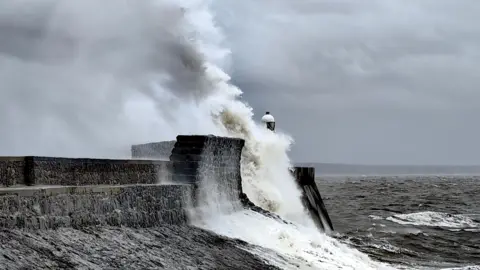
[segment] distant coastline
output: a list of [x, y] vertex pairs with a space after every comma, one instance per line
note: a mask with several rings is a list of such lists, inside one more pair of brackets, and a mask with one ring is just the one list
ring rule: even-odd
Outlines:
[[351, 164], [329, 163], [299, 162], [294, 165], [299, 166], [315, 167], [316, 175], [480, 175], [480, 165], [476, 166], [439, 165], [363, 165]]

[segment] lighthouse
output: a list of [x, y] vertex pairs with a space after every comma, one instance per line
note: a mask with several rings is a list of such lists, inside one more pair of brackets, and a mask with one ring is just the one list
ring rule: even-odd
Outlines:
[[272, 130], [270, 131], [275, 131], [275, 121], [273, 116], [267, 111], [263, 117], [262, 118], [262, 123], [263, 121], [266, 125], [267, 129]]

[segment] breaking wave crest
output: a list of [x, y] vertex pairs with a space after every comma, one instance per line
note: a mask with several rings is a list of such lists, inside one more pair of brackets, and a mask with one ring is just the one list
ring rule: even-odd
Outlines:
[[[107, 157], [127, 157], [129, 146], [133, 143], [173, 139], [176, 134], [210, 134], [240, 137], [247, 141], [242, 156], [242, 175], [245, 192], [254, 203], [293, 222], [289, 225], [250, 211], [232, 212], [219, 212], [215, 215], [208, 215], [196, 221], [197, 225], [225, 235], [242, 239], [271, 250], [289, 259], [288, 267], [295, 265], [317, 269], [357, 268], [366, 269], [378, 269], [379, 265], [361, 253], [317, 231], [303, 209], [300, 198], [301, 194], [289, 172], [290, 162], [287, 153], [293, 140], [287, 134], [269, 132], [253, 120], [252, 109], [240, 100], [242, 91], [229, 83], [230, 78], [223, 70], [229, 63], [229, 50], [223, 47], [223, 37], [210, 9], [210, 0], [176, 0], [116, 1], [72, 0], [68, 1], [46, 0], [6, 1], [0, 4], [0, 24], [3, 35], [0, 50], [0, 125], [8, 128], [10, 132], [2, 137], [0, 149], [9, 155], [39, 155]], [[272, 263], [278, 263], [279, 259], [271, 258]]]

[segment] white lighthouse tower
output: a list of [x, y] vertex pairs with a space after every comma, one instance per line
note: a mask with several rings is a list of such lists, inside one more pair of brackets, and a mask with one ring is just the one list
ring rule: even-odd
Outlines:
[[267, 111], [265, 115], [262, 118], [262, 122], [266, 123], [267, 130], [268, 129], [272, 131], [275, 131], [275, 121], [273, 116]]

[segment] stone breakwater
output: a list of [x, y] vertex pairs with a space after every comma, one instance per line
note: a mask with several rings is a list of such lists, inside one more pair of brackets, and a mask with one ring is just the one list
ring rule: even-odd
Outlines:
[[[245, 251], [252, 247], [245, 242], [218, 236], [213, 233], [190, 226], [188, 211], [200, 205], [201, 199], [210, 196], [218, 196], [234, 202], [240, 207], [247, 208], [284, 222], [281, 218], [254, 205], [242, 191], [242, 181], [240, 171], [241, 154], [245, 142], [241, 139], [211, 136], [189, 136], [179, 135], [175, 141], [145, 144], [131, 147], [133, 159], [124, 160], [42, 157], [35, 156], [19, 157], [0, 157], [0, 269], [236, 269], [277, 269], [261, 259]], [[314, 172], [306, 168], [295, 168], [293, 172], [305, 193], [303, 200], [312, 215], [326, 214], [317, 188], [305, 188], [314, 184]], [[324, 222], [318, 226], [323, 230], [326, 226]], [[320, 222], [326, 221], [318, 216]]]
[[[165, 152], [171, 147], [169, 154], [156, 155], [145, 146], [135, 154], [136, 148], [132, 146], [133, 160], [83, 159], [45, 157], [0, 157], [0, 269], [278, 269], [247, 251], [252, 246], [242, 241], [219, 236], [211, 232], [190, 226], [186, 209], [197, 205], [199, 194], [206, 192], [200, 183], [206, 179], [215, 179], [216, 191], [224, 193], [229, 200], [246, 201], [241, 192], [240, 159], [244, 141], [239, 139], [208, 136], [178, 136], [176, 142], [154, 149]], [[163, 159], [166, 155], [169, 160], [143, 160], [145, 152], [148, 158]]]
[[1, 157], [0, 162], [0, 227], [7, 228], [48, 229], [63, 227], [71, 227], [78, 228], [86, 226], [99, 225], [139, 227], [151, 227], [161, 223], [182, 225], [188, 223], [187, 208], [198, 204], [198, 195], [203, 191], [200, 184], [203, 179], [214, 179], [217, 193], [224, 193], [229, 200], [241, 201], [241, 189], [240, 159], [244, 141], [240, 139], [210, 136], [186, 136], [180, 135], [175, 142], [168, 161], [156, 160], [135, 160], [81, 159], [30, 156], [24, 157]]
[[[281, 220], [278, 216], [254, 205], [242, 191], [240, 168], [240, 162], [241, 154], [244, 144], [243, 140], [238, 140], [227, 143], [222, 140], [211, 140], [208, 142], [202, 140], [201, 147], [198, 147], [199, 141], [196, 142], [196, 147], [190, 142], [186, 142], [180, 136], [180, 140], [150, 143], [146, 144], [134, 145], [131, 147], [132, 153], [132, 157], [137, 158], [160, 157], [164, 157], [168, 156], [172, 162], [182, 161], [181, 165], [177, 167], [183, 169], [183, 174], [178, 174], [174, 176], [174, 182], [191, 183], [198, 187], [205, 179], [229, 179], [226, 181], [217, 181], [216, 185], [200, 185], [209, 188], [203, 194], [214, 191], [218, 193], [224, 192], [232, 199], [240, 198], [242, 206], [276, 219]], [[301, 200], [317, 227], [322, 231], [333, 231], [334, 228], [315, 181], [315, 168], [311, 167], [294, 167], [290, 169], [303, 193]], [[207, 172], [201, 170], [202, 167], [210, 168]], [[202, 190], [199, 190], [195, 195], [202, 194]], [[212, 190], [212, 188], [217, 188], [217, 190]], [[216, 169], [211, 169], [212, 166]]]
[[88, 226], [107, 226], [152, 227], [160, 223], [173, 224], [186, 224], [188, 219], [184, 210], [186, 198], [192, 194], [192, 186], [184, 185], [120, 185], [116, 186], [56, 186], [36, 188], [0, 188], [0, 227], [4, 228], [47, 229], [55, 229], [61, 227], [67, 227], [80, 228]]
[[0, 186], [7, 187], [19, 185], [33, 186], [46, 185], [76, 186], [93, 185], [113, 185], [136, 184], [154, 184], [158, 182], [158, 174], [162, 172], [171, 172], [171, 164], [167, 161], [145, 160], [127, 160], [105, 159], [69, 158], [50, 157], [28, 156], [26, 157], [0, 157]]
[[[191, 136], [179, 135], [175, 141], [153, 143], [131, 146], [132, 156], [137, 159], [124, 160], [42, 157], [35, 156], [19, 157], [0, 157], [0, 228], [21, 228], [44, 229], [63, 227], [77, 227], [96, 225], [143, 227], [151, 227], [160, 223], [175, 224], [179, 225], [188, 223], [187, 208], [197, 206], [202, 197], [216, 196], [224, 200], [235, 201], [239, 205], [278, 219], [279, 217], [254, 205], [242, 191], [242, 184], [240, 164], [244, 140], [235, 138], [195, 135]], [[314, 180], [315, 175], [314, 168], [296, 167], [291, 170], [303, 192], [303, 202], [320, 230], [334, 230]], [[153, 156], [158, 157], [168, 155], [168, 160], [149, 160], [139, 159]]]

